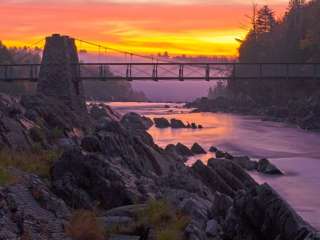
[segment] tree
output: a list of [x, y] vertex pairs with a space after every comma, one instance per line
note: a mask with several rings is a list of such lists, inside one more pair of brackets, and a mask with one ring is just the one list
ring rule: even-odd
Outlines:
[[259, 34], [263, 33], [267, 33], [272, 32], [276, 24], [276, 20], [275, 19], [273, 10], [272, 10], [266, 5], [265, 4], [258, 12], [256, 22], [256, 32]]
[[10, 52], [4, 44], [0, 41], [0, 64], [5, 64], [12, 63], [12, 57]]

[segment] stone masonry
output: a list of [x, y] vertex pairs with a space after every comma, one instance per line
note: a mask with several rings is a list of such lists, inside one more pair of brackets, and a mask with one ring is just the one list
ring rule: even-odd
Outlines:
[[79, 115], [83, 116], [87, 114], [87, 112], [82, 81], [78, 78], [79, 74], [78, 69], [79, 58], [78, 57], [77, 50], [74, 39], [67, 36], [62, 36], [58, 34], [54, 34], [51, 36], [46, 38], [46, 42], [44, 50], [37, 89], [36, 93], [55, 98], [63, 102]]

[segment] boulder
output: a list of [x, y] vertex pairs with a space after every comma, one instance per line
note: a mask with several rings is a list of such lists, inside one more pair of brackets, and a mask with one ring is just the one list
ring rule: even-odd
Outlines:
[[166, 128], [170, 127], [170, 125], [169, 121], [165, 118], [154, 118], [154, 122], [156, 127], [159, 128]]
[[262, 159], [258, 161], [257, 167], [257, 171], [258, 171], [265, 174], [276, 175], [283, 175], [283, 172], [269, 161], [268, 159]]
[[121, 118], [121, 123], [122, 123], [124, 127], [128, 128], [144, 130], [148, 130], [151, 126], [152, 128], [153, 123], [151, 119], [146, 117], [143, 117], [136, 113], [131, 112], [126, 114]]
[[191, 148], [192, 153], [195, 154], [206, 154], [206, 152], [198, 143], [194, 143], [192, 147]]
[[185, 124], [180, 120], [176, 119], [171, 119], [170, 122], [171, 127], [177, 129], [182, 128], [186, 128]]

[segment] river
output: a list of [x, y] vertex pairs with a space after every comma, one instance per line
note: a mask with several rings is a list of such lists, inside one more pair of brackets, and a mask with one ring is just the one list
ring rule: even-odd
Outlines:
[[[302, 217], [318, 229], [320, 229], [320, 134], [305, 131], [282, 123], [268, 122], [262, 121], [255, 117], [215, 113], [190, 113], [190, 109], [184, 109], [182, 104], [167, 104], [171, 108], [165, 107], [166, 103], [109, 103], [112, 107], [122, 113], [132, 111], [152, 118], [162, 116], [169, 119], [176, 118], [188, 122], [195, 122], [202, 125], [205, 128], [196, 130], [188, 129], [159, 129], [152, 127], [149, 131], [157, 144], [163, 147], [171, 143], [175, 143], [180, 142], [190, 147], [196, 141], [207, 150], [212, 146], [216, 146], [222, 150], [238, 155], [247, 155], [254, 159], [267, 158], [285, 172], [284, 176], [277, 177], [265, 175], [253, 172], [249, 172], [257, 182], [262, 183], [267, 182], [277, 190], [293, 207]], [[192, 164], [196, 160], [200, 159], [205, 162], [213, 155], [211, 154], [199, 155], [189, 159], [188, 164]]]

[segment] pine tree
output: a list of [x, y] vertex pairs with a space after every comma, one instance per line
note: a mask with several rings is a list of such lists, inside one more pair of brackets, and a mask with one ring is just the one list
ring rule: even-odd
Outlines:
[[256, 30], [258, 34], [270, 32], [273, 30], [276, 24], [276, 21], [274, 16], [274, 12], [266, 5], [262, 7], [258, 12], [256, 23]]

